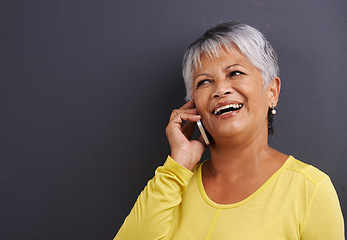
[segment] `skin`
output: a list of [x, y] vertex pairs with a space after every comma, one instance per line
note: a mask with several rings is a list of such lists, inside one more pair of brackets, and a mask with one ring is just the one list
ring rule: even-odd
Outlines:
[[[268, 145], [267, 114], [269, 108], [277, 105], [281, 83], [278, 77], [274, 78], [264, 90], [261, 72], [251, 64], [245, 56], [236, 49], [231, 53], [223, 51], [220, 57], [212, 59], [207, 55], [201, 55], [201, 67], [195, 69], [193, 76], [193, 99], [180, 108], [173, 111], [166, 132], [171, 149], [171, 157], [177, 162], [190, 170], [198, 163], [206, 147], [201, 137], [197, 140], [190, 140], [197, 120], [202, 119], [204, 126], [213, 138], [210, 148], [211, 159], [203, 164], [203, 183], [206, 193], [212, 201], [222, 204], [230, 204], [238, 202], [248, 197], [262, 185], [283, 165], [288, 156], [275, 150]], [[243, 105], [241, 110], [217, 116], [212, 112], [217, 107], [227, 103], [237, 103]], [[182, 125], [186, 120], [186, 124], [182, 128]]]

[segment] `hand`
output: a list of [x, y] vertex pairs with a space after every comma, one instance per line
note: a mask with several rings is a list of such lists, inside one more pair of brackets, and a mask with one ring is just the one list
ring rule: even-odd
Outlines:
[[[168, 139], [170, 145], [171, 151], [171, 156], [176, 162], [190, 170], [193, 170], [194, 166], [200, 161], [202, 155], [206, 148], [206, 146], [201, 136], [200, 136], [199, 140], [190, 140], [193, 134], [195, 125], [197, 121], [201, 119], [201, 115], [198, 115], [197, 111], [194, 107], [194, 100], [192, 99], [180, 108], [173, 111], [170, 117], [169, 123], [166, 129], [166, 135]], [[182, 128], [182, 125], [185, 120], [186, 122]]]

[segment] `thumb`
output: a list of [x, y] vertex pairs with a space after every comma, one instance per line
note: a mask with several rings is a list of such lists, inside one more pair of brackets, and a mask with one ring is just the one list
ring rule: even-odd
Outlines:
[[191, 143], [193, 147], [194, 151], [195, 159], [196, 163], [199, 162], [203, 154], [207, 147], [208, 146], [204, 143], [203, 139], [199, 139], [199, 141], [197, 140], [193, 140]]

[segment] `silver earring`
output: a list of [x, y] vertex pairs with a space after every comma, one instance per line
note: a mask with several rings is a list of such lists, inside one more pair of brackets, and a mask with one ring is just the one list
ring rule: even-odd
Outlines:
[[274, 109], [274, 103], [272, 103], [272, 110], [271, 111], [272, 115], [274, 115], [278, 112]]

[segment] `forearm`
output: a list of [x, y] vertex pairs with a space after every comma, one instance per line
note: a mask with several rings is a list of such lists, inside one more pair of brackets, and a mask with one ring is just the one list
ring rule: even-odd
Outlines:
[[182, 199], [182, 194], [186, 188], [193, 174], [187, 169], [182, 167], [169, 157], [168, 158], [164, 165], [156, 170], [155, 177], [149, 181], [147, 185], [138, 198], [134, 206], [115, 238], [115, 240], [149, 239], [161, 239], [165, 237], [169, 230], [172, 217], [173, 210], [175, 206], [179, 205]]

